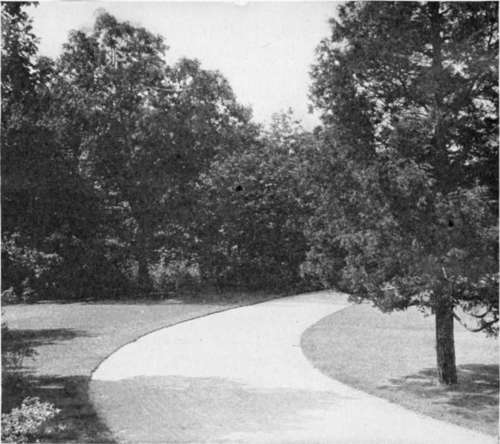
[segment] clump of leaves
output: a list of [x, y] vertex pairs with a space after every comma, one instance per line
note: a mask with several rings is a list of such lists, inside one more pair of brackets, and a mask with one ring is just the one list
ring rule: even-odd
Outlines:
[[18, 233], [4, 233], [2, 237], [2, 261], [4, 281], [3, 283], [2, 302], [5, 303], [25, 302], [33, 300], [37, 296], [38, 290], [47, 285], [48, 281], [47, 276], [49, 276], [51, 269], [61, 261], [61, 257], [54, 253], [47, 253], [29, 246], [25, 239]]
[[43, 432], [43, 428], [47, 422], [55, 417], [61, 411], [53, 405], [47, 402], [41, 402], [38, 397], [26, 397], [23, 401], [20, 407], [12, 409], [11, 413], [2, 414], [1, 423], [1, 438], [3, 443], [14, 443], [19, 444], [31, 442], [35, 442], [38, 435]]
[[149, 268], [154, 290], [159, 294], [164, 295], [173, 292], [177, 294], [191, 291], [195, 291], [199, 288], [200, 282], [200, 272], [198, 267], [186, 260], [174, 260], [168, 261], [167, 258], [163, 258]]

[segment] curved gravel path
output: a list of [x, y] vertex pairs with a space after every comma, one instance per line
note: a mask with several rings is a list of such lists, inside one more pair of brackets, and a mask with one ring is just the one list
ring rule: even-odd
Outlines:
[[451, 444], [494, 443], [494, 438], [420, 415], [383, 400], [358, 391], [325, 376], [311, 366], [300, 350], [300, 337], [305, 329], [320, 319], [347, 306], [346, 296], [324, 292], [296, 296], [226, 311], [190, 321], [152, 333], [120, 349], [104, 361], [94, 372], [90, 386], [90, 396], [98, 412], [120, 443], [200, 443], [204, 442], [253, 443], [308, 443]]

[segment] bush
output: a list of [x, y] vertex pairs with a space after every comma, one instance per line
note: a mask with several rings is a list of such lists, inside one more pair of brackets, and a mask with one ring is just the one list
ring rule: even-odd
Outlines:
[[[3, 413], [1, 420], [1, 442], [6, 443], [24, 443], [34, 441], [39, 434], [43, 432], [46, 422], [54, 417], [60, 411], [51, 404], [46, 402], [41, 402], [37, 397], [26, 397], [19, 408], [15, 408], [9, 413]], [[9, 391], [22, 390], [23, 386], [22, 376], [19, 372], [26, 357], [32, 357], [37, 354], [33, 347], [9, 329], [6, 323], [2, 321], [1, 325], [2, 355], [2, 389], [8, 387]]]
[[79, 239], [73, 236], [55, 235], [49, 237], [44, 247], [47, 251], [37, 249], [30, 245], [29, 239], [23, 237], [18, 233], [2, 235], [2, 303], [34, 302], [45, 299], [90, 299], [123, 297], [127, 294], [129, 281], [123, 271], [125, 260], [122, 246], [101, 240], [93, 241]]
[[20, 300], [19, 296], [15, 293], [14, 287], [11, 287], [1, 291], [1, 304], [4, 305], [14, 304], [21, 301]]
[[18, 444], [32, 442], [41, 434], [46, 423], [57, 415], [60, 410], [53, 405], [47, 402], [42, 402], [36, 397], [27, 397], [22, 402], [21, 407], [12, 409], [11, 413], [2, 414], [1, 423], [1, 437], [3, 443], [14, 443]]
[[171, 293], [181, 293], [197, 291], [199, 289], [200, 275], [199, 267], [194, 264], [190, 264], [185, 260], [172, 260], [168, 263], [163, 259], [150, 267], [150, 273], [153, 283], [154, 291], [159, 294], [164, 295]]
[[6, 297], [2, 302], [6, 303], [23, 302], [29, 302], [36, 298], [41, 289], [46, 285], [47, 277], [54, 266], [61, 262], [61, 257], [55, 253], [47, 253], [30, 246], [22, 236], [18, 233], [9, 234], [5, 232], [2, 236], [2, 290], [7, 292]]
[[35, 356], [37, 353], [30, 345], [16, 337], [16, 336], [7, 326], [6, 322], [1, 322], [1, 355], [2, 373], [3, 383], [10, 376], [22, 367], [25, 358]]
[[74, 240], [67, 242], [61, 250], [62, 261], [52, 268], [48, 276], [46, 288], [39, 294], [45, 299], [67, 300], [72, 299], [78, 300], [85, 299], [112, 299], [125, 297], [129, 292], [129, 280], [124, 271], [125, 259], [120, 247], [113, 245], [107, 245], [102, 241], [84, 242]]

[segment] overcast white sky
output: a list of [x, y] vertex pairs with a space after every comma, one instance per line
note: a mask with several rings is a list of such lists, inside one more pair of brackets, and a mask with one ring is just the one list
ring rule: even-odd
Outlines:
[[170, 48], [167, 54], [171, 63], [181, 56], [199, 58], [204, 68], [220, 70], [230, 82], [240, 102], [253, 108], [256, 121], [267, 122], [272, 113], [291, 107], [307, 128], [311, 128], [319, 121], [308, 113], [309, 68], [314, 59], [314, 49], [323, 37], [329, 34], [328, 19], [335, 14], [337, 2], [264, 2], [241, 4], [225, 2], [200, 2], [196, 3], [180, 2], [72, 2], [41, 2], [37, 8], [29, 8], [34, 21], [34, 32], [42, 39], [39, 48], [41, 54], [55, 57], [60, 54], [62, 45], [71, 29], [90, 29], [93, 23], [96, 9], [103, 8], [120, 19], [144, 26], [151, 31], [162, 35]]

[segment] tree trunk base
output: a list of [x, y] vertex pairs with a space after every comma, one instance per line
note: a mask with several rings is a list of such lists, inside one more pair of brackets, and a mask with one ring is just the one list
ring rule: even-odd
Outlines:
[[455, 353], [454, 338], [454, 325], [453, 308], [452, 303], [447, 302], [438, 304], [435, 311], [436, 333], [436, 342], [437, 370], [439, 383], [445, 385], [453, 385], [457, 384], [457, 377]]

